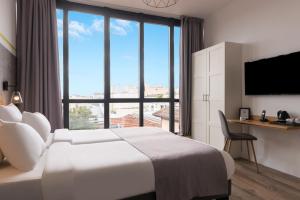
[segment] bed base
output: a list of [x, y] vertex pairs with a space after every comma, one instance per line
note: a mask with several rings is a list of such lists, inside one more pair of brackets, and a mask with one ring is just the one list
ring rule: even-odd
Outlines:
[[[228, 183], [228, 192], [227, 194], [219, 195], [210, 196], [204, 197], [198, 197], [191, 199], [194, 200], [225, 200], [229, 200], [229, 196], [231, 195], [231, 180], [229, 180]], [[151, 193], [144, 194], [133, 197], [122, 199], [125, 200], [156, 200], [156, 197], [155, 192], [151, 192]]]

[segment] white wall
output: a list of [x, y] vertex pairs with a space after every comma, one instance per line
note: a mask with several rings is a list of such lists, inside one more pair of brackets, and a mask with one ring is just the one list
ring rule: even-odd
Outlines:
[[[223, 41], [239, 42], [244, 44], [243, 51], [243, 61], [250, 61], [262, 58], [270, 57], [293, 52], [300, 51], [300, 0], [234, 0], [221, 9], [213, 13], [205, 18], [205, 44], [207, 47]], [[300, 131], [282, 132], [270, 129], [251, 128], [250, 132], [258, 137], [258, 141], [255, 146], [259, 163], [299, 177], [300, 177]], [[300, 96], [243, 96], [243, 105], [251, 107], [253, 114], [259, 115], [264, 108], [268, 115], [276, 116], [278, 110], [286, 110], [294, 116], [300, 116]]]
[[[16, 0], [1, 0], [0, 13], [0, 34], [2, 34], [13, 46], [14, 48], [16, 45]], [[15, 55], [15, 50], [9, 45], [7, 43], [0, 35], [0, 43], [4, 46], [12, 53]]]
[[11, 92], [12, 88], [10, 88], [10, 91], [2, 91], [2, 81], [8, 81], [10, 85], [15, 84], [15, 75], [16, 61], [15, 56], [16, 50], [15, 52], [16, 40], [16, 0], [1, 0], [0, 5], [0, 87], [0, 104], [8, 104], [10, 101]]

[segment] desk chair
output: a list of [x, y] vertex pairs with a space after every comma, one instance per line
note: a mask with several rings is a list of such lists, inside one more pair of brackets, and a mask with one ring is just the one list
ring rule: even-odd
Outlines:
[[246, 141], [247, 146], [248, 158], [250, 162], [250, 160], [249, 143], [251, 144], [252, 149], [255, 162], [257, 170], [257, 173], [259, 173], [259, 170], [256, 158], [255, 149], [254, 150], [253, 140], [257, 140], [258, 139], [254, 136], [250, 134], [240, 133], [234, 133], [230, 132], [228, 125], [227, 120], [223, 112], [219, 110], [219, 116], [220, 118], [222, 131], [225, 138], [226, 142], [225, 141], [224, 151], [230, 152], [231, 144], [232, 141]]

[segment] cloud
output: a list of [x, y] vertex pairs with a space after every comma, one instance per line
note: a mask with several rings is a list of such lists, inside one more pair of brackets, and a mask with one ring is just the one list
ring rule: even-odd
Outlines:
[[71, 21], [69, 24], [69, 35], [72, 37], [79, 38], [83, 36], [84, 35], [90, 35], [92, 32], [91, 33], [90, 28], [85, 26], [84, 24], [77, 21]]
[[131, 22], [127, 20], [117, 19], [112, 21], [111, 20], [111, 24], [110, 26], [112, 33], [113, 34], [123, 36], [127, 35], [128, 33], [131, 29]]
[[127, 20], [117, 19], [115, 20], [117, 24], [123, 27], [130, 27], [130, 21]]
[[99, 19], [95, 19], [92, 24], [91, 27], [91, 29], [97, 32], [103, 32], [104, 28], [104, 21]]
[[[104, 30], [104, 20], [102, 19], [94, 19], [90, 25], [89, 24], [80, 22], [75, 20], [71, 20], [69, 23], [69, 35], [70, 37], [79, 39], [80, 38], [91, 35], [96, 32], [103, 32]], [[130, 21], [126, 20], [118, 19], [114, 19], [116, 20], [111, 20], [110, 26], [110, 30], [112, 34], [120, 36], [124, 36], [128, 34], [131, 30], [132, 29]], [[58, 37], [63, 37], [63, 20], [61, 19], [57, 19]]]
[[111, 27], [112, 34], [123, 36], [127, 35], [128, 32], [127, 31], [124, 27], [113, 24], [111, 24], [110, 29]]
[[74, 38], [82, 38], [85, 36], [91, 35], [95, 32], [103, 32], [104, 28], [104, 21], [100, 19], [94, 19], [91, 25], [88, 26], [84, 23], [79, 22], [74, 20], [69, 23], [69, 35]]

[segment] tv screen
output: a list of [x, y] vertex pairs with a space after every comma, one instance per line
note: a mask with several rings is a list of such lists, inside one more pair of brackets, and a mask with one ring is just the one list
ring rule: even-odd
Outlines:
[[245, 95], [280, 95], [284, 94], [295, 95], [300, 95], [300, 52], [290, 54], [266, 59], [264, 59], [252, 62], [245, 62]]

